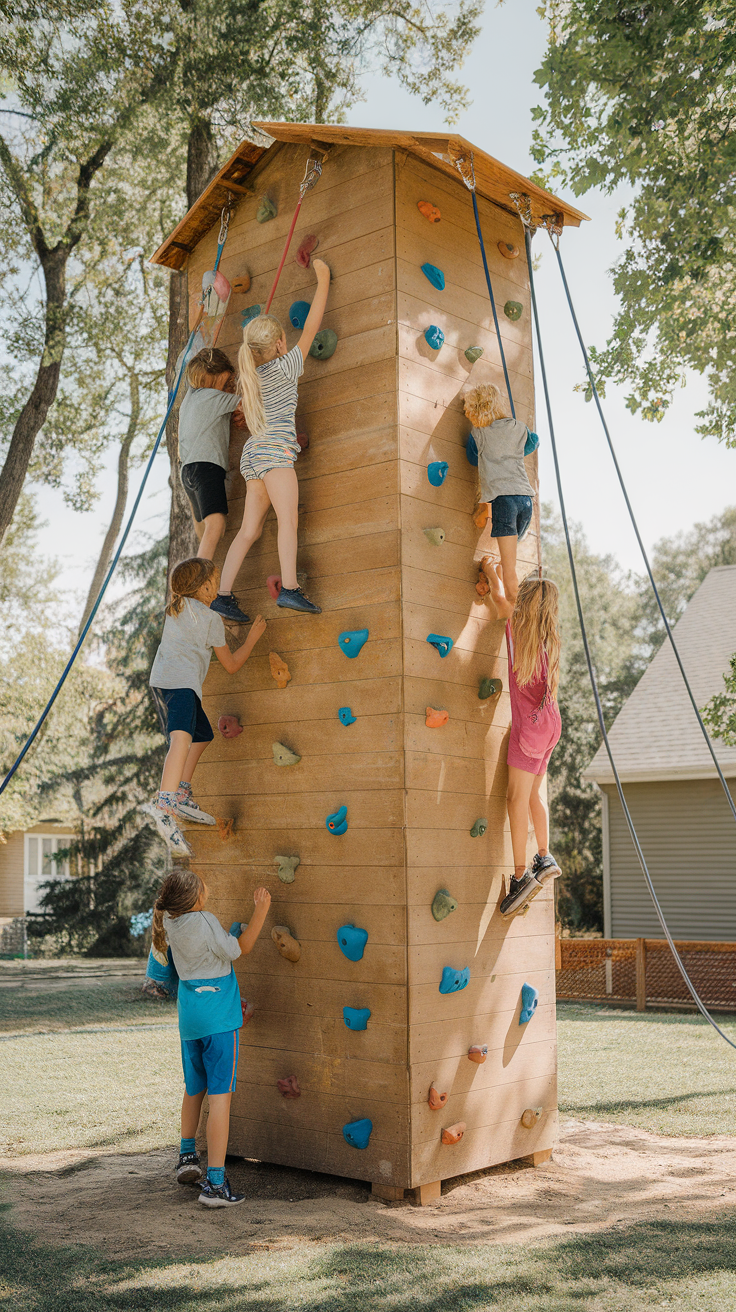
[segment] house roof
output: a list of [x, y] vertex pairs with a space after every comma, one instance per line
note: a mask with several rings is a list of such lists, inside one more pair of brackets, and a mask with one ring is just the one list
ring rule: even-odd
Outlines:
[[174, 269], [183, 268], [191, 251], [219, 218], [228, 193], [252, 194], [253, 189], [247, 182], [248, 176], [263, 157], [279, 143], [302, 144], [306, 147], [344, 145], [371, 147], [388, 146], [407, 151], [456, 180], [460, 177], [449, 156], [473, 152], [477, 193], [515, 215], [517, 211], [509, 193], [522, 192], [529, 196], [534, 219], [538, 222], [543, 215], [560, 215], [565, 226], [577, 226], [589, 217], [457, 135], [354, 128], [342, 126], [289, 123], [256, 123], [251, 139], [244, 140], [173, 231], [151, 258], [151, 262]]
[[[669, 642], [665, 640], [608, 732], [611, 749], [622, 780], [629, 782], [716, 777], [716, 771], [695, 715]], [[736, 566], [713, 567], [693, 597], [672, 631], [699, 710], [714, 694], [724, 691], [723, 676], [729, 670], [730, 658], [736, 650]], [[582, 777], [601, 783], [615, 782], [604, 746], [600, 747]], [[736, 749], [715, 741], [716, 755], [725, 776], [736, 777]]]

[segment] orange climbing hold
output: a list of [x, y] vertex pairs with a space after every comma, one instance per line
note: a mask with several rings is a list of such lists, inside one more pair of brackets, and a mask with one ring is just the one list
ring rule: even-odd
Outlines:
[[431, 1110], [438, 1110], [444, 1107], [447, 1102], [449, 1094], [445, 1093], [440, 1093], [433, 1084], [430, 1088], [428, 1098], [428, 1104]]
[[235, 820], [231, 817], [228, 818], [217, 816], [216, 821], [219, 835], [222, 842], [226, 842], [230, 840], [234, 837], [235, 829]]
[[287, 960], [295, 964], [299, 961], [301, 953], [301, 945], [292, 935], [289, 928], [283, 925], [275, 925], [271, 932], [272, 939], [280, 954]]
[[251, 276], [247, 271], [242, 275], [231, 280], [231, 286], [234, 292], [241, 293], [245, 293], [250, 289], [251, 283]]
[[475, 524], [479, 529], [483, 529], [485, 527], [489, 517], [489, 511], [490, 509], [488, 503], [479, 503], [479, 504], [473, 514], [473, 520]]
[[500, 252], [506, 259], [515, 259], [520, 255], [519, 247], [512, 243], [501, 241], [497, 243]]
[[270, 668], [273, 677], [280, 689], [285, 689], [292, 676], [285, 661], [276, 652], [270, 652], [269, 657]]
[[427, 201], [419, 201], [416, 206], [426, 219], [432, 223], [436, 223], [440, 221], [441, 217], [441, 211], [431, 203]]
[[444, 709], [436, 709], [427, 705], [425, 722], [426, 726], [432, 728], [438, 728], [443, 726], [449, 721], [449, 712]]
[[466, 1127], [466, 1123], [461, 1121], [453, 1125], [442, 1130], [441, 1140], [443, 1144], [448, 1145], [457, 1144], [463, 1137]]
[[487, 1058], [488, 1050], [487, 1045], [472, 1045], [468, 1051], [468, 1059], [477, 1064], [484, 1064]]

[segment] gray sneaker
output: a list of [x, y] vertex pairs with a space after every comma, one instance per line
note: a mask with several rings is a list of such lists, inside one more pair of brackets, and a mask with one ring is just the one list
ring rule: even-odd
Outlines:
[[531, 867], [531, 872], [540, 883], [544, 883], [561, 875], [561, 870], [552, 854], [549, 852], [543, 857], [538, 853], [534, 856]]
[[176, 794], [174, 799], [173, 810], [176, 815], [193, 822], [212, 826], [216, 825], [216, 819], [202, 810], [190, 795]]
[[321, 608], [312, 603], [300, 587], [293, 589], [284, 589], [283, 585], [277, 601], [277, 605], [282, 608], [289, 608], [300, 611], [317, 614], [322, 613]]
[[231, 622], [244, 624], [249, 622], [249, 616], [240, 609], [233, 594], [229, 594], [218, 594], [210, 604], [210, 609], [219, 614], [225, 619]]
[[507, 918], [524, 909], [529, 903], [542, 889], [542, 885], [528, 868], [520, 879], [512, 876], [508, 895], [503, 899], [500, 909], [503, 917]]

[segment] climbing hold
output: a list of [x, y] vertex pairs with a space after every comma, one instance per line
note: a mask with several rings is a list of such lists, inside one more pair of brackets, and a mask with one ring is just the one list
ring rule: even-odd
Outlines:
[[277, 868], [277, 874], [282, 883], [288, 884], [293, 883], [295, 879], [295, 872], [300, 863], [300, 856], [288, 856], [278, 855], [274, 858]]
[[448, 636], [430, 633], [425, 640], [437, 650], [441, 658], [446, 657], [453, 645], [453, 639]]
[[522, 986], [521, 995], [521, 1009], [519, 1021], [519, 1025], [526, 1024], [532, 1017], [538, 1005], [539, 994], [537, 989], [525, 982]]
[[472, 1045], [468, 1050], [468, 1059], [477, 1064], [484, 1064], [487, 1058], [488, 1050], [487, 1045]]
[[305, 432], [297, 430], [296, 436], [298, 445], [301, 452], [309, 448], [309, 435]]
[[480, 503], [477, 507], [473, 514], [473, 520], [476, 526], [481, 530], [485, 527], [489, 517], [490, 511], [488, 503]]
[[446, 1145], [452, 1145], [458, 1143], [463, 1137], [466, 1127], [466, 1123], [461, 1121], [453, 1125], [442, 1130], [441, 1142]]
[[515, 322], [520, 319], [523, 311], [523, 306], [521, 303], [510, 300], [504, 304], [504, 313], [508, 319]]
[[478, 818], [470, 830], [470, 836], [473, 837], [483, 836], [487, 829], [487, 820], [484, 818]]
[[246, 271], [243, 275], [232, 279], [231, 285], [233, 290], [238, 293], [244, 293], [248, 291], [251, 285], [251, 277], [250, 273]]
[[217, 727], [222, 737], [228, 739], [237, 737], [243, 731], [243, 727], [240, 723], [238, 717], [233, 715], [223, 715], [218, 718]]
[[449, 712], [444, 709], [437, 709], [430, 706], [425, 707], [425, 723], [426, 727], [437, 728], [444, 726], [449, 720]]
[[301, 953], [301, 947], [299, 943], [292, 935], [288, 927], [283, 925], [277, 925], [272, 928], [271, 935], [273, 941], [282, 957], [291, 962], [295, 963], [299, 961]]
[[436, 289], [440, 290], [444, 290], [445, 286], [445, 282], [444, 273], [437, 267], [429, 263], [425, 263], [421, 267], [423, 273]]
[[353, 1008], [346, 1005], [343, 1009], [343, 1016], [346, 1027], [354, 1031], [365, 1030], [371, 1014], [370, 1008]]
[[448, 471], [449, 466], [447, 462], [441, 461], [430, 462], [427, 468], [429, 483], [436, 487], [442, 486]]
[[486, 557], [480, 563], [478, 567], [478, 579], [475, 585], [476, 592], [482, 599], [490, 593], [490, 583], [484, 568], [485, 561], [491, 559]]
[[523, 1127], [529, 1129], [533, 1128], [541, 1117], [543, 1110], [542, 1106], [535, 1108], [528, 1108], [524, 1110], [520, 1119]]
[[478, 467], [478, 450], [476, 441], [472, 432], [467, 437], [466, 448], [466, 457], [470, 465], [476, 468]]
[[296, 301], [290, 306], [289, 313], [289, 319], [293, 327], [299, 330], [303, 329], [309, 312], [311, 307], [310, 303], [303, 301]]
[[317, 332], [309, 351], [309, 355], [315, 358], [322, 359], [328, 359], [334, 354], [338, 341], [337, 334], [331, 329], [324, 329]]
[[357, 1149], [364, 1149], [368, 1147], [373, 1125], [370, 1119], [365, 1118], [347, 1124], [343, 1126], [343, 1135], [347, 1143], [351, 1146]]
[[272, 675], [280, 689], [285, 689], [292, 676], [285, 661], [275, 652], [269, 652], [269, 662]]
[[229, 841], [234, 837], [235, 829], [235, 821], [233, 817], [228, 818], [217, 816], [216, 822], [220, 839], [223, 843]]
[[435, 350], [439, 350], [442, 346], [445, 340], [443, 331], [437, 325], [431, 325], [425, 330], [424, 337], [431, 349]]
[[242, 311], [241, 318], [241, 326], [245, 327], [247, 323], [259, 316], [262, 308], [260, 304], [256, 304], [249, 307]]
[[483, 354], [484, 352], [483, 348], [476, 346], [469, 346], [464, 352], [466, 359], [472, 364], [476, 362]]
[[431, 1110], [438, 1110], [445, 1106], [448, 1100], [448, 1093], [439, 1093], [434, 1084], [432, 1084], [429, 1091], [428, 1100], [428, 1104]]
[[274, 763], [279, 766], [291, 766], [299, 763], [301, 757], [286, 746], [279, 742], [273, 742], [272, 747]]
[[439, 209], [431, 203], [427, 201], [419, 201], [416, 206], [425, 218], [432, 223], [436, 223], [440, 221], [441, 217], [441, 213]]
[[356, 717], [354, 716], [350, 707], [346, 706], [339, 709], [338, 715], [341, 723], [345, 726], [349, 726], [356, 721]]
[[296, 1076], [292, 1075], [281, 1079], [277, 1079], [277, 1086], [279, 1091], [284, 1098], [291, 1099], [296, 1099], [300, 1097], [301, 1092], [298, 1081]]
[[485, 700], [492, 696], [498, 695], [502, 689], [502, 683], [500, 679], [493, 679], [486, 677], [481, 680], [478, 693], [478, 699]]
[[357, 927], [350, 923], [340, 927], [337, 932], [337, 938], [338, 944], [345, 957], [350, 960], [356, 962], [362, 959], [369, 932], [364, 929]]
[[295, 258], [297, 263], [304, 268], [309, 268], [310, 264], [311, 256], [317, 248], [319, 244], [319, 239], [314, 235], [308, 235], [303, 240], [299, 247]]
[[348, 827], [347, 812], [347, 806], [342, 806], [334, 813], [326, 817], [326, 826], [329, 831], [336, 835], [341, 835], [345, 833]]
[[514, 244], [502, 241], [497, 242], [498, 249], [503, 256], [508, 259], [513, 259], [519, 256], [519, 248]]
[[443, 968], [442, 978], [439, 987], [440, 994], [448, 994], [463, 990], [469, 982], [470, 976], [470, 969], [467, 967], [461, 970], [449, 967]]
[[255, 1004], [247, 1000], [241, 998], [242, 1026], [244, 1027], [249, 1023], [253, 1016], [255, 1009]]
[[275, 600], [277, 600], [281, 590], [282, 584], [280, 576], [268, 576], [267, 581], [267, 587], [271, 596]]
[[362, 630], [344, 631], [339, 635], [339, 645], [349, 658], [354, 658], [358, 655], [368, 638], [369, 634], [369, 629], [360, 629]]
[[228, 935], [239, 938], [247, 927], [247, 923], [239, 922], [233, 922], [228, 931]]
[[440, 889], [435, 895], [432, 905], [432, 915], [437, 922], [440, 922], [457, 909], [458, 903], [450, 894], [448, 890], [444, 889]]
[[276, 217], [277, 213], [277, 205], [266, 195], [261, 197], [259, 206], [256, 215], [257, 222], [264, 223]]
[[445, 530], [439, 527], [433, 528], [425, 528], [423, 531], [429, 542], [437, 547], [445, 541]]

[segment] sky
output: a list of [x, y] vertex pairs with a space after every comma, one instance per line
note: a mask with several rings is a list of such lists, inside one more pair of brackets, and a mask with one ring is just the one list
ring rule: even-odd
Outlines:
[[[702, 440], [695, 431], [695, 413], [705, 405], [707, 390], [701, 377], [691, 376], [660, 424], [648, 424], [626, 410], [623, 391], [608, 385], [604, 407], [646, 549], [660, 538], [683, 532], [732, 504], [736, 454], [712, 439]], [[582, 377], [582, 360], [563, 297], [557, 266], [546, 235], [535, 238], [535, 253], [543, 252], [536, 279], [546, 363], [568, 515], [582, 525], [594, 551], [613, 554], [625, 569], [641, 570], [641, 560], [594, 407], [573, 390]], [[537, 0], [509, 0], [500, 6], [488, 0], [482, 32], [461, 73], [473, 103], [458, 119], [457, 130], [468, 140], [525, 175], [535, 168], [530, 152], [533, 106], [542, 103], [542, 93], [532, 80], [546, 47], [546, 25], [537, 13]], [[623, 250], [615, 235], [615, 218], [625, 198], [592, 191], [579, 198], [567, 197], [592, 220], [563, 234], [562, 252], [585, 343], [604, 346], [617, 307], [610, 272]], [[115, 452], [100, 473], [101, 496], [91, 514], [77, 514], [64, 505], [60, 493], [44, 487], [36, 489], [41, 517], [48, 522], [39, 538], [40, 551], [59, 560], [58, 586], [83, 601], [113, 502]], [[348, 122], [354, 126], [430, 131], [445, 129], [442, 111], [405, 92], [394, 79], [371, 77], [363, 80], [365, 99], [349, 111]], [[158, 458], [135, 523], [140, 534], [164, 531], [168, 510], [168, 461], [163, 451]], [[537, 370], [537, 426], [540, 436], [540, 485], [542, 499], [557, 502], [543, 398]], [[130, 504], [141, 477], [137, 469], [131, 481]]]

